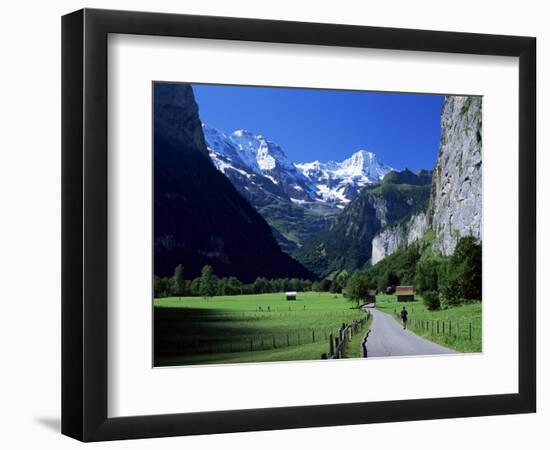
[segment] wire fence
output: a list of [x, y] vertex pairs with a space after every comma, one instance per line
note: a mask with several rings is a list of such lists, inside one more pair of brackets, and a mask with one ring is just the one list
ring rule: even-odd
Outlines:
[[[162, 311], [162, 315], [155, 316], [154, 341], [156, 355], [175, 355], [186, 356], [202, 354], [219, 354], [271, 350], [316, 343], [327, 342], [330, 336], [339, 335], [338, 322], [349, 322], [363, 314], [356, 309], [329, 311], [315, 311], [297, 307], [292, 305], [290, 310], [282, 308], [258, 307], [254, 310], [204, 312], [198, 316], [195, 311], [180, 311], [176, 314], [172, 311]], [[287, 327], [290, 323], [294, 327]]]
[[[462, 338], [466, 338], [471, 341], [473, 339], [474, 321], [472, 320], [465, 320], [461, 319], [455, 320], [444, 320], [422, 319], [411, 318], [407, 320], [407, 327], [416, 328], [427, 332], [432, 335], [436, 335]], [[395, 313], [396, 318], [400, 321], [402, 320], [399, 314]]]
[[312, 328], [283, 333], [269, 334], [264, 334], [253, 336], [234, 336], [223, 338], [218, 337], [209, 339], [194, 339], [190, 340], [184, 336], [172, 336], [169, 342], [165, 340], [162, 344], [162, 353], [186, 355], [209, 354], [216, 354], [270, 350], [303, 345], [326, 341], [338, 332], [338, 328]]

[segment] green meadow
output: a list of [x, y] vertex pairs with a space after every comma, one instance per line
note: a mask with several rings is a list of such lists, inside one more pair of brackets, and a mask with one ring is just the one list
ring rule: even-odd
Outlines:
[[430, 311], [425, 306], [421, 297], [417, 295], [414, 302], [397, 302], [396, 297], [391, 295], [378, 294], [376, 305], [377, 309], [392, 315], [400, 322], [400, 318], [395, 316], [405, 306], [408, 312], [408, 329], [423, 337], [446, 347], [462, 352], [482, 352], [482, 307], [481, 302], [474, 302], [446, 308]]
[[155, 366], [199, 364], [305, 360], [316, 360], [329, 351], [329, 337], [331, 333], [336, 336], [340, 327], [366, 315], [340, 294], [312, 292], [299, 292], [296, 301], [287, 301], [283, 293], [274, 293], [251, 295], [217, 296], [208, 298], [192, 297], [177, 297], [154, 299]]

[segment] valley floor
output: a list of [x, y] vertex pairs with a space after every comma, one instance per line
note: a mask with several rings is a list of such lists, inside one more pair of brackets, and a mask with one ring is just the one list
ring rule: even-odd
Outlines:
[[330, 352], [329, 335], [337, 336], [339, 327], [365, 316], [365, 312], [359, 309], [340, 294], [309, 292], [300, 292], [296, 301], [287, 301], [283, 293], [214, 297], [209, 299], [190, 297], [154, 299], [155, 366], [260, 362], [276, 361], [319, 360], [322, 354]]
[[[365, 317], [365, 313], [339, 294], [310, 292], [300, 292], [296, 301], [287, 301], [283, 293], [213, 297], [208, 299], [196, 297], [173, 297], [154, 300], [154, 324], [155, 366], [165, 366], [309, 360], [318, 360], [330, 350], [330, 335], [337, 336], [340, 326]], [[344, 351], [344, 358], [363, 358], [361, 340], [370, 327], [371, 331], [367, 340], [367, 357], [444, 354], [454, 352], [481, 352], [481, 302], [432, 312], [427, 310], [420, 298], [413, 302], [398, 303], [394, 296], [378, 295], [375, 309], [369, 308], [372, 313], [362, 332], [355, 334]], [[403, 331], [398, 314], [404, 305], [409, 313], [408, 329]]]

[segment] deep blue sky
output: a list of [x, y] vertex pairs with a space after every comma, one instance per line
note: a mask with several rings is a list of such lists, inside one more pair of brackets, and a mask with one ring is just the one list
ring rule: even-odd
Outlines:
[[399, 170], [406, 168], [413, 170], [433, 169], [437, 155], [440, 131], [440, 113], [443, 96], [437, 95], [366, 92], [324, 90], [204, 85], [193, 85], [201, 121], [227, 134], [239, 129], [245, 129], [262, 135], [281, 146], [292, 162], [343, 160], [359, 149], [375, 152], [383, 162]]

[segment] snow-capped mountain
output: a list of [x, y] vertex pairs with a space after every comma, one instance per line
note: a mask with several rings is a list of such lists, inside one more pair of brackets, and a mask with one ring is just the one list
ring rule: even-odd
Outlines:
[[358, 196], [362, 189], [369, 184], [378, 182], [391, 168], [380, 162], [373, 153], [360, 150], [341, 162], [325, 162], [294, 163], [288, 158], [283, 149], [263, 136], [244, 130], [239, 130], [227, 135], [203, 123], [203, 132], [210, 157], [216, 168], [226, 176], [243, 197], [247, 199], [272, 227], [273, 233], [279, 244], [287, 253], [293, 253], [310, 238], [329, 226], [345, 206]]
[[221, 166], [217, 165], [218, 157], [220, 157], [224, 160], [233, 162], [233, 163], [244, 167], [247, 166], [242, 159], [239, 151], [234, 143], [227, 136], [216, 129], [203, 124], [202, 127], [205, 139], [211, 158], [216, 165], [216, 166], [220, 171], [224, 172]]
[[306, 163], [299, 163], [294, 165], [314, 184], [317, 198], [321, 201], [335, 204], [339, 207], [343, 207], [357, 196], [364, 187], [369, 184], [377, 183], [389, 172], [393, 169], [380, 161], [374, 153], [360, 149], [342, 162], [331, 161], [324, 163], [317, 161]]
[[264, 137], [245, 130], [239, 130], [227, 136], [213, 128], [203, 125], [204, 134], [211, 159], [219, 170], [228, 175], [228, 172], [239, 172], [250, 180], [259, 176], [268, 180], [277, 187], [280, 195], [289, 198], [293, 198], [298, 201], [311, 202], [316, 201], [315, 192], [311, 187], [309, 181], [290, 161], [280, 146], [268, 140]]
[[262, 136], [245, 130], [239, 130], [227, 136], [215, 129], [203, 124], [204, 135], [211, 158], [217, 168], [228, 176], [237, 185], [244, 175], [248, 184], [260, 184], [259, 177], [263, 177], [262, 184], [269, 180], [277, 189], [270, 185], [270, 191], [277, 191], [296, 204], [324, 203], [328, 206], [342, 208], [355, 198], [366, 185], [379, 182], [392, 168], [381, 162], [374, 153], [363, 150], [359, 150], [343, 161], [339, 162], [330, 161], [325, 163], [318, 161], [303, 163], [291, 163], [281, 147]]

